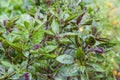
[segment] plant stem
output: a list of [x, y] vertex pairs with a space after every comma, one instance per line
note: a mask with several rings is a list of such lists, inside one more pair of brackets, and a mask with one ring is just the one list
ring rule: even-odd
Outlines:
[[30, 59], [31, 53], [29, 53], [27, 61], [26, 70], [27, 72], [29, 67], [30, 61]]
[[8, 80], [8, 78], [14, 75], [15, 75], [15, 71], [10, 73], [3, 75], [5, 76], [0, 77], [0, 80]]

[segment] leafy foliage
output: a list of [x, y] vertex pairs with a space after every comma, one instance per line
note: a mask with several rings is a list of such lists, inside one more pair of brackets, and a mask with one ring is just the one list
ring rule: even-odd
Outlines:
[[111, 62], [107, 56], [113, 55], [114, 54], [109, 52], [116, 44], [116, 42], [110, 40], [101, 35], [98, 24], [101, 19], [97, 16], [99, 11], [99, 7], [90, 7], [91, 4], [95, 4], [96, 0], [17, 0], [5, 0], [0, 2], [0, 4], [6, 4], [4, 5], [0, 5], [1, 9], [0, 10], [0, 54], [1, 58], [0, 63], [0, 69], [1, 71], [0, 76], [0, 80], [6, 80], [4, 79], [10, 80], [19, 79], [46, 80], [98, 80], [102, 79], [105, 80], [109, 80], [114, 78], [111, 72], [114, 68]]

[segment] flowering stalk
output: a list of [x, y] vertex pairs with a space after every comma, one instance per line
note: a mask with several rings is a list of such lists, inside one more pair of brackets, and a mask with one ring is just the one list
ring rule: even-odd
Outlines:
[[30, 80], [29, 75], [29, 73], [25, 73], [24, 76], [25, 80]]

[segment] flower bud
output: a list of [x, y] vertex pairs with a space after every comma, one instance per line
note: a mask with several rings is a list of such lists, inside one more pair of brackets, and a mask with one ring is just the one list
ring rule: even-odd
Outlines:
[[41, 45], [37, 44], [35, 45], [34, 46], [35, 51], [36, 50], [40, 48], [40, 46]]
[[37, 18], [40, 19], [41, 19], [40, 15], [38, 15]]
[[104, 53], [106, 51], [104, 49], [100, 47], [96, 47], [95, 49], [94, 47], [94, 52], [100, 53]]
[[55, 38], [57, 40], [59, 40], [61, 37], [62, 36], [56, 35]]
[[7, 24], [7, 20], [3, 20], [3, 25], [6, 26]]
[[24, 75], [25, 80], [30, 80], [29, 75], [30, 74], [26, 73]]

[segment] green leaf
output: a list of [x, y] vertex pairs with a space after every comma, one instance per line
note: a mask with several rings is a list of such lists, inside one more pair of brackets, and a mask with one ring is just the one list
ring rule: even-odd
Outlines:
[[106, 42], [102, 43], [96, 46], [100, 47], [109, 48], [110, 48], [115, 46], [120, 42]]
[[55, 77], [55, 80], [66, 80], [62, 77]]
[[59, 46], [56, 45], [49, 45], [44, 48], [47, 53], [48, 53], [54, 50]]
[[31, 25], [30, 24], [28, 21], [24, 21], [24, 24], [27, 29], [29, 29], [27, 28]]
[[69, 42], [69, 39], [66, 38], [61, 38], [59, 41], [61, 42], [59, 43], [66, 44]]
[[70, 16], [65, 20], [66, 23], [72, 20], [78, 16], [79, 15], [75, 14]]
[[32, 41], [34, 44], [38, 43], [42, 41], [44, 37], [44, 31], [41, 29], [37, 30], [39, 31], [34, 32], [32, 37]]
[[20, 53], [22, 53], [22, 49], [23, 51], [21, 43], [9, 43], [10, 46]]
[[94, 37], [92, 36], [90, 36], [86, 38], [85, 41], [87, 45], [91, 45], [91, 46], [95, 44], [96, 42]]
[[33, 21], [31, 16], [27, 14], [21, 14], [20, 17], [16, 22], [18, 24], [22, 26], [24, 26], [24, 21], [26, 21], [30, 23], [34, 22]]
[[59, 32], [59, 24], [58, 23], [54, 18], [51, 25], [52, 31], [56, 34], [60, 33]]
[[104, 72], [104, 70], [100, 65], [96, 64], [91, 64], [91, 65], [96, 71], [100, 72]]
[[63, 35], [69, 37], [70, 36], [71, 37], [79, 35], [77, 34], [79, 33], [68, 32]]
[[72, 65], [68, 65], [61, 68], [59, 72], [60, 74], [61, 75], [65, 77], [73, 76], [77, 76], [78, 74], [79, 68], [78, 64], [74, 64]]
[[[47, 69], [49, 66], [49, 64], [47, 60], [35, 60], [34, 67], [35, 70], [43, 69]], [[38, 80], [39, 80], [39, 79], [38, 78]]]
[[74, 61], [72, 56], [64, 54], [65, 55], [61, 55], [56, 58], [57, 61], [64, 64], [72, 64], [73, 62]]
[[9, 66], [8, 73], [10, 73], [14, 71], [14, 67], [13, 66]]
[[81, 73], [84, 73], [85, 71], [85, 69], [86, 67], [82, 65], [79, 66], [80, 68]]
[[43, 53], [45, 54], [42, 54], [40, 59], [42, 60], [53, 59], [57, 57], [55, 54]]
[[0, 37], [6, 30], [6, 29], [2, 27], [0, 27]]
[[49, 35], [54, 35], [54, 33], [53, 32], [49, 30], [45, 30], [45, 33]]
[[83, 51], [81, 47], [79, 47], [76, 51], [76, 58], [82, 62], [82, 61], [85, 57], [85, 53]]
[[2, 64], [7, 67], [10, 67], [11, 65], [9, 62], [5, 61], [1, 61]]
[[93, 20], [89, 20], [87, 21], [81, 25], [84, 25], [82, 26], [87, 25], [91, 25]]
[[[9, 45], [10, 46], [16, 50], [17, 52], [22, 53], [22, 50], [21, 43], [14, 43], [10, 42], [5, 39], [1, 37], [0, 36], [0, 41], [1, 39], [4, 43], [6, 49]], [[7, 46], [6, 47], [6, 45], [7, 45]]]

